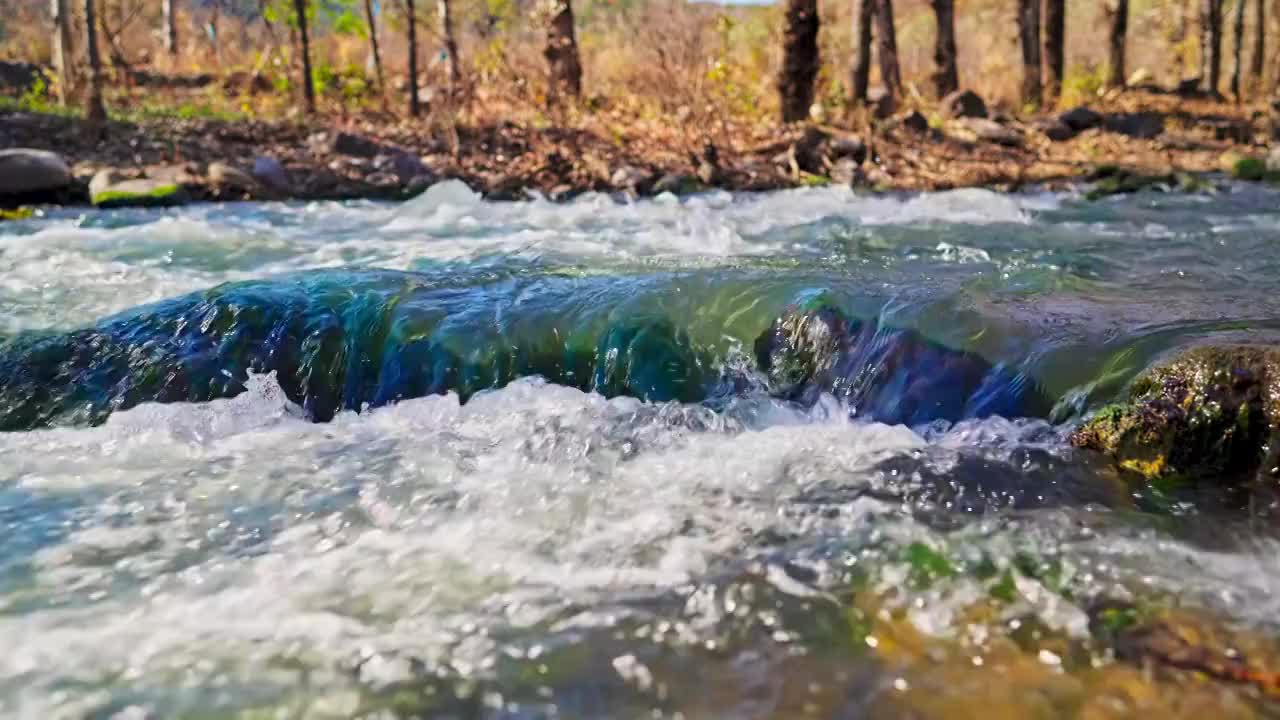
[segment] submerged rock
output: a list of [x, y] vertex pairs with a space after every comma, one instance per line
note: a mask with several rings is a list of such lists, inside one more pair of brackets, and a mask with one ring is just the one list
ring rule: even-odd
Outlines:
[[[623, 395], [650, 401], [710, 402], [760, 386], [754, 373], [699, 345], [682, 324], [652, 310], [602, 300], [634, 293], [636, 278], [544, 278], [466, 286], [443, 285], [415, 272], [334, 269], [232, 284], [128, 311], [85, 328], [61, 334], [28, 333], [0, 343], [0, 431], [24, 430], [54, 424], [97, 424], [114, 412], [148, 402], [200, 402], [237, 395], [246, 389], [250, 374], [274, 373], [279, 388], [313, 420], [327, 421], [339, 413], [452, 391], [462, 400], [527, 376], [611, 397]], [[859, 414], [884, 422], [913, 424], [991, 415], [1042, 415], [1048, 410], [1033, 383], [1020, 373], [990, 364], [980, 357], [929, 342], [915, 332], [851, 320], [832, 307], [788, 311], [755, 342], [761, 369], [769, 375], [769, 392], [788, 400], [809, 403], [830, 392], [851, 403]], [[603, 299], [586, 308], [579, 301], [584, 295]]]
[[1239, 478], [1258, 471], [1275, 474], [1271, 456], [1280, 452], [1280, 438], [1275, 434], [1280, 426], [1280, 349], [1257, 346], [1224, 346], [1193, 348], [1143, 373], [1134, 381], [1126, 399], [1101, 409], [1071, 436], [1074, 445], [1106, 454], [1120, 467], [1149, 479], [1206, 477]]
[[1163, 191], [1175, 190], [1188, 193], [1209, 193], [1216, 192], [1214, 186], [1204, 178], [1183, 172], [1164, 174], [1149, 174], [1138, 171], [1111, 166], [1103, 166], [1096, 169], [1091, 177], [1094, 181], [1085, 194], [1086, 199], [1095, 200], [1114, 195], [1134, 193], [1148, 190]]
[[990, 363], [975, 353], [960, 351], [929, 341], [914, 330], [885, 327], [871, 321], [862, 322], [819, 300], [803, 308], [793, 308], [784, 313], [754, 344], [758, 367], [766, 374], [772, 394], [807, 403], [815, 402], [822, 393], [829, 393], [848, 403], [857, 414], [884, 423], [922, 424], [937, 420], [957, 421], [961, 419], [999, 415], [1009, 417], [1044, 416], [1050, 405], [1034, 382], [1022, 372]]

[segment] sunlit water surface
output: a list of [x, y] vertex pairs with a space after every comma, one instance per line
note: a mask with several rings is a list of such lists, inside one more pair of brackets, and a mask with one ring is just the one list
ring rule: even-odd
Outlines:
[[[143, 405], [111, 416], [104, 425], [0, 434], [0, 717], [445, 717], [468, 718], [1125, 717], [1152, 711], [1208, 717], [1275, 715], [1267, 698], [1245, 687], [1169, 683], [1118, 662], [1090, 630], [1089, 605], [1103, 598], [1190, 608], [1271, 648], [1280, 611], [1280, 542], [1239, 513], [1132, 490], [1099, 462], [1068, 449], [1064, 433], [1091, 407], [1112, 396], [1150, 360], [1189, 341], [1274, 341], [1280, 334], [1280, 193], [1240, 185], [1216, 196], [1144, 195], [1093, 203], [1062, 194], [1001, 195], [977, 189], [911, 197], [863, 196], [826, 188], [737, 197], [723, 194], [624, 203], [596, 195], [565, 203], [488, 204], [452, 183], [405, 204], [224, 205], [165, 211], [51, 212], [43, 219], [0, 225], [0, 336], [76, 328], [120, 310], [229, 282], [320, 268], [361, 267], [415, 271], [428, 281], [475, 292], [474, 333], [529, 301], [545, 278], [623, 278], [593, 296], [565, 296], [563, 316], [659, 307], [725, 364], [738, 361], [778, 304], [824, 291], [856, 313], [1028, 371], [1057, 403], [1052, 419], [993, 418], [911, 428], [862, 422], [832, 399], [800, 407], [751, 391], [715, 406], [607, 398], [529, 377], [461, 403], [455, 395], [419, 398], [318, 424], [308, 422], [269, 376], [255, 376], [240, 396], [202, 404]], [[1149, 699], [1133, 687], [1164, 682]]]

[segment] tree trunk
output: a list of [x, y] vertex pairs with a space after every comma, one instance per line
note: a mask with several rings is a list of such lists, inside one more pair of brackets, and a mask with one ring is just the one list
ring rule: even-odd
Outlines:
[[1209, 19], [1211, 12], [1210, 6], [1211, 0], [1200, 0], [1199, 20], [1199, 72], [1198, 77], [1202, 87], [1207, 81], [1209, 70], [1209, 49], [1211, 42]]
[[817, 10], [817, 0], [788, 0], [783, 39], [784, 58], [777, 84], [781, 103], [781, 118], [784, 123], [800, 122], [807, 118], [814, 98], [814, 86], [819, 66], [818, 49], [819, 18]]
[[1045, 71], [1045, 84], [1044, 93], [1048, 103], [1055, 105], [1060, 95], [1065, 66], [1065, 0], [1044, 0], [1042, 7], [1042, 20], [1044, 25], [1042, 59]]
[[[1179, 20], [1177, 28], [1178, 45], [1182, 48], [1180, 52], [1181, 66], [1181, 80], [1185, 80], [1190, 77], [1193, 71], [1192, 60], [1189, 48], [1192, 29], [1192, 19], [1195, 15], [1195, 9], [1197, 5], [1197, 0], [1180, 0], [1179, 9]], [[1201, 71], [1200, 77], [1204, 76]]]
[[57, 92], [60, 104], [66, 105], [74, 84], [74, 63], [71, 59], [74, 55], [70, 14], [66, 0], [52, 0], [51, 13], [54, 27], [51, 44], [54, 67], [57, 74]]
[[937, 97], [942, 98], [958, 89], [959, 85], [957, 62], [957, 52], [954, 19], [954, 0], [931, 0], [936, 22], [936, 28], [934, 60], [935, 64], [934, 81]]
[[1109, 77], [1108, 84], [1113, 87], [1123, 87], [1125, 83], [1125, 56], [1129, 10], [1128, 0], [1114, 0], [1114, 7], [1108, 8], [1111, 16], [1109, 43]]
[[165, 52], [175, 61], [178, 55], [178, 35], [175, 0], [162, 0], [163, 34], [163, 45]]
[[1018, 29], [1023, 62], [1022, 93], [1022, 101], [1039, 105], [1041, 99], [1040, 20], [1040, 0], [1018, 0]]
[[902, 83], [896, 43], [896, 34], [892, 0], [876, 0], [875, 14], [877, 41], [877, 52], [883, 82], [891, 102], [895, 103], [902, 95]]
[[460, 81], [460, 73], [457, 46], [454, 33], [450, 0], [438, 0], [438, 10], [441, 35], [445, 46], [447, 69], [447, 90], [449, 98], [454, 98]]
[[851, 70], [851, 101], [856, 104], [866, 103], [871, 61], [872, 25], [875, 9], [875, 0], [854, 0], [853, 18], [854, 26], [853, 30], [855, 43], [853, 64]]
[[310, 51], [307, 16], [307, 0], [293, 0], [296, 14], [301, 47], [304, 97], [305, 103], [305, 109], [308, 114], [313, 114], [316, 108], [310, 56]]
[[[220, 8], [219, 2], [216, 0], [212, 4], [208, 26], [209, 30], [209, 37], [211, 48], [214, 52], [216, 66], [220, 71], [223, 64], [222, 45], [220, 41], [219, 32]], [[300, 22], [305, 44], [306, 40], [305, 17]], [[304, 62], [308, 62], [309, 58], [304, 56]]]
[[102, 93], [102, 71], [97, 42], [97, 27], [94, 0], [84, 0], [84, 8], [86, 31], [86, 52], [89, 71], [89, 85], [86, 97], [86, 119], [91, 128], [103, 128], [107, 119]]
[[1250, 76], [1256, 93], [1261, 89], [1265, 63], [1266, 35], [1266, 0], [1255, 0], [1255, 13], [1254, 44], [1250, 70]]
[[1213, 95], [1218, 95], [1222, 65], [1223, 13], [1223, 0], [1205, 0], [1203, 23], [1205, 30], [1204, 36], [1205, 46], [1202, 51], [1207, 57], [1206, 90]]
[[406, 4], [408, 44], [409, 104], [409, 112], [411, 117], [417, 117], [420, 113], [419, 89], [418, 84], [418, 51], [416, 27], [416, 10], [414, 0], [405, 0]]
[[377, 32], [377, 26], [376, 17], [373, 10], [373, 0], [364, 0], [364, 5], [370, 40], [371, 49], [375, 70], [375, 74], [379, 94], [385, 93], [385, 83]]
[[1231, 95], [1238, 101], [1242, 100], [1241, 85], [1241, 80], [1243, 73], [1243, 52], [1245, 9], [1246, 0], [1236, 0], [1233, 31], [1234, 41], [1232, 74], [1230, 82]]
[[574, 17], [570, 0], [552, 0], [555, 4], [547, 30], [546, 44], [544, 52], [549, 68], [548, 104], [556, 104], [565, 97], [576, 98], [581, 95], [582, 79], [582, 68], [576, 42]]

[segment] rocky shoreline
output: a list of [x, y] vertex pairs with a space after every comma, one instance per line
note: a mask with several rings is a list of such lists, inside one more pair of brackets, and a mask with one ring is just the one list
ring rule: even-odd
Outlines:
[[373, 122], [319, 123], [169, 119], [133, 123], [115, 122], [93, 134], [75, 117], [0, 110], [0, 164], [0, 209], [36, 204], [118, 206], [242, 200], [294, 200], [405, 199], [442, 179], [458, 179], [492, 200], [565, 199], [588, 191], [640, 196], [703, 190], [757, 191], [835, 184], [871, 190], [923, 191], [977, 186], [1003, 190], [1093, 182], [1097, 195], [1164, 185], [1192, 187], [1186, 178], [1220, 170], [1247, 180], [1280, 180], [1280, 154], [1273, 146], [1277, 123], [1256, 112], [1250, 117], [1229, 114], [1213, 100], [1190, 101], [1157, 91], [1129, 91], [1099, 104], [1023, 120], [988, 110], [979, 96], [963, 91], [944, 100], [932, 119], [915, 110], [872, 122], [862, 134], [820, 124], [755, 129], [730, 138], [684, 132], [673, 126], [535, 128], [507, 121], [434, 133], [424, 126]]

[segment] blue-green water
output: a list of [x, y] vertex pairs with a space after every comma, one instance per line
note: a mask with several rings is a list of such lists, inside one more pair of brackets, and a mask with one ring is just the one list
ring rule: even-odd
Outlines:
[[[1186, 610], [1251, 639], [1255, 656], [1277, 658], [1275, 534], [1229, 494], [1178, 495], [1132, 485], [1063, 441], [1069, 427], [1164, 352], [1205, 340], [1271, 342], [1280, 336], [1280, 193], [1242, 185], [1212, 196], [1147, 194], [1090, 204], [1071, 195], [1000, 195], [978, 189], [912, 197], [863, 197], [831, 189], [621, 203], [595, 196], [568, 203], [487, 204], [451, 183], [405, 205], [239, 205], [78, 215], [67, 210], [0, 229], [0, 414], [0, 533], [0, 717], [872, 717], [1268, 716], [1277, 710], [1253, 688], [1147, 676], [1118, 660], [1090, 626], [1089, 607], [1104, 599]], [[907, 332], [913, 345], [968, 353], [1003, 382], [1023, 377], [1045, 401], [971, 413], [976, 384], [964, 387], [954, 413], [902, 411], [912, 388], [935, 399], [961, 390], [927, 352], [899, 373], [865, 374], [862, 394], [780, 394], [760, 368], [756, 341], [782, 313], [818, 299], [865, 327]]]

